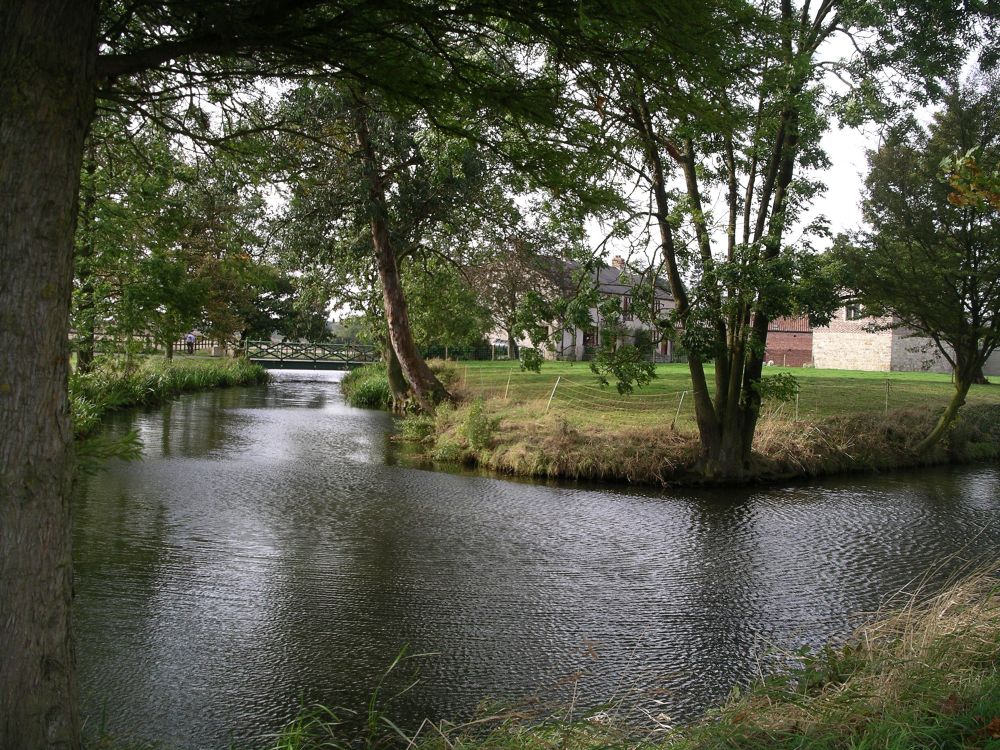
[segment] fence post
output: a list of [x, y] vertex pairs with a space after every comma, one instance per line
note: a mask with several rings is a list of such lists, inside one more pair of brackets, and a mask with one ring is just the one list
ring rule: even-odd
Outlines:
[[547, 413], [557, 389], [562, 376], [557, 376], [557, 379], [555, 383], [551, 393], [546, 408], [545, 413]]
[[504, 400], [507, 400], [508, 396], [510, 382], [513, 371], [512, 367], [509, 372], [506, 387], [505, 386]]
[[885, 384], [885, 416], [888, 412], [890, 389], [890, 381], [887, 377]]
[[794, 421], [798, 422], [799, 418], [799, 393], [800, 392], [796, 391], [795, 396], [795, 412]]
[[670, 429], [673, 430], [675, 429], [676, 422], [679, 416], [684, 399], [686, 394], [686, 390], [681, 392], [681, 394], [675, 416], [671, 424]]

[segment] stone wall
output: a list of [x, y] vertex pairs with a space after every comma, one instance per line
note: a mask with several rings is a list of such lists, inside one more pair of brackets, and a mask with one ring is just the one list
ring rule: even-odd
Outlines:
[[892, 371], [913, 372], [923, 371], [949, 374], [952, 368], [949, 363], [940, 353], [932, 340], [925, 337], [912, 336], [906, 329], [898, 329], [893, 331], [891, 367]]
[[813, 367], [824, 369], [840, 369], [874, 371], [889, 371], [892, 359], [892, 335], [888, 332], [870, 333], [863, 331], [834, 331], [829, 328], [816, 328], [813, 334]]
[[870, 317], [856, 320], [846, 320], [846, 308], [840, 308], [827, 326], [813, 329], [813, 365], [817, 368], [874, 371], [889, 371], [892, 363], [892, 333], [888, 331], [880, 331], [872, 334], [864, 329], [874, 321]]
[[992, 376], [995, 377], [1000, 377], [1000, 350], [994, 352], [984, 365], [984, 374], [988, 377]]

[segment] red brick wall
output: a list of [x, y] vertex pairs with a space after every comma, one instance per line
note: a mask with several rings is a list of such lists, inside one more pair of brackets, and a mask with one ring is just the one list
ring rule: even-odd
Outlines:
[[772, 331], [768, 333], [765, 354], [765, 362], [772, 362], [777, 366], [800, 367], [812, 362], [812, 332], [782, 332]]

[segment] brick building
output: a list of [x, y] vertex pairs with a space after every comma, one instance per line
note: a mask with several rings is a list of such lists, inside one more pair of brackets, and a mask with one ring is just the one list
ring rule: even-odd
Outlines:
[[782, 317], [771, 322], [768, 329], [765, 357], [765, 362], [778, 366], [801, 367], [813, 362], [813, 333], [807, 317], [786, 318]]

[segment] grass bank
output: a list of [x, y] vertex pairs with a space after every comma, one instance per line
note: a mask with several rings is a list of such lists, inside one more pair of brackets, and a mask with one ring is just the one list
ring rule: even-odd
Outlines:
[[[695, 483], [702, 480], [692, 470], [699, 452], [689, 380], [682, 365], [661, 366], [653, 383], [632, 395], [620, 395], [612, 388], [601, 388], [583, 364], [558, 363], [540, 374], [523, 373], [507, 365], [472, 363], [456, 365], [456, 390], [462, 402], [457, 409], [441, 408], [436, 418], [410, 417], [401, 424], [401, 437], [418, 446], [417, 457], [427, 462], [455, 463], [518, 476], [629, 482], [656, 485]], [[795, 369], [801, 388], [795, 402], [766, 404], [755, 441], [751, 478], [764, 481], [964, 462], [1000, 458], [1000, 386], [976, 387], [947, 438], [929, 453], [918, 455], [913, 448], [931, 429], [952, 392], [947, 376], [907, 373], [861, 373]]]
[[154, 404], [183, 393], [210, 388], [263, 383], [269, 378], [265, 369], [242, 359], [187, 357], [179, 357], [169, 360], [159, 357], [150, 357], [133, 369], [120, 369], [112, 365], [102, 366], [87, 374], [74, 373], [69, 379], [69, 395], [75, 437], [84, 438], [95, 430], [103, 416], [114, 410]]
[[372, 704], [359, 729], [349, 714], [319, 710], [302, 714], [272, 746], [270, 750], [302, 750], [397, 747], [413, 750], [589, 750], [600, 747], [627, 750], [831, 750], [835, 748], [898, 750], [917, 748], [1000, 748], [1000, 562], [959, 581], [933, 596], [914, 595], [900, 600], [840, 644], [789, 656], [789, 667], [762, 680], [691, 726], [673, 727], [659, 720], [646, 727], [618, 725], [613, 707], [581, 714], [568, 708], [563, 718], [529, 719], [516, 710], [497, 716], [483, 716], [468, 724], [424, 724], [414, 736], [405, 736]]
[[358, 408], [390, 409], [392, 397], [385, 365], [380, 362], [359, 367], [346, 373], [341, 380], [341, 389], [348, 404]]

